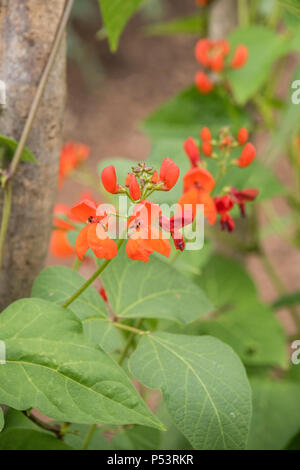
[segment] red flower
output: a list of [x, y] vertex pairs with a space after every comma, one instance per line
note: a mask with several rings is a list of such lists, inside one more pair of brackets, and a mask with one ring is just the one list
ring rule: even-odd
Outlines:
[[203, 127], [201, 131], [200, 130], [200, 134], [202, 141], [211, 141], [212, 136], [211, 133], [210, 129], [207, 127]]
[[138, 260], [146, 262], [149, 260], [149, 256], [155, 251], [158, 252], [164, 256], [169, 257], [171, 249], [171, 246], [169, 242], [158, 228], [152, 225], [159, 218], [161, 211], [159, 205], [147, 201], [143, 201], [135, 207], [133, 215], [129, 220], [128, 225], [128, 236], [129, 238], [126, 245], [126, 252], [129, 257], [134, 260]]
[[75, 251], [79, 259], [82, 259], [89, 248], [91, 248], [95, 255], [99, 258], [111, 259], [117, 255], [117, 246], [115, 242], [109, 238], [106, 231], [107, 219], [106, 214], [100, 217], [96, 215], [96, 204], [89, 200], [83, 200], [74, 206], [71, 210], [71, 214], [75, 217], [84, 222], [88, 221], [88, 223], [79, 233], [75, 245]]
[[65, 179], [73, 169], [75, 169], [78, 165], [89, 157], [90, 152], [90, 148], [83, 144], [74, 142], [67, 142], [62, 148], [60, 157], [59, 180], [59, 187], [61, 187]]
[[231, 210], [234, 206], [234, 202], [233, 201], [229, 195], [225, 195], [221, 197], [215, 197], [214, 199], [216, 207], [218, 213], [222, 214], [227, 212]]
[[190, 225], [193, 221], [193, 212], [189, 210], [185, 210], [184, 208], [174, 215], [169, 219], [161, 214], [159, 220], [159, 224], [165, 231], [170, 232], [174, 242], [175, 247], [181, 251], [183, 251], [185, 247], [185, 243], [182, 235], [180, 229], [187, 225]]
[[240, 145], [244, 145], [247, 141], [249, 136], [248, 130], [245, 128], [240, 128], [238, 132], [237, 139], [237, 140]]
[[129, 182], [128, 187], [129, 185], [129, 191], [130, 195], [134, 201], [135, 201], [139, 200], [141, 196], [141, 192], [140, 187], [138, 183], [137, 179], [134, 174], [130, 174], [129, 177]]
[[[56, 204], [54, 209], [54, 213], [53, 224], [55, 228], [52, 232], [50, 242], [50, 253], [54, 256], [58, 258], [67, 258], [72, 256], [75, 254], [74, 250], [72, 246], [68, 240], [67, 233], [75, 229], [75, 228], [69, 221], [70, 215], [70, 211], [69, 207], [63, 204]], [[63, 218], [58, 216], [63, 216]]]
[[200, 72], [198, 72], [195, 77], [195, 84], [197, 88], [200, 92], [204, 94], [208, 94], [212, 91], [214, 86], [213, 84], [206, 74], [202, 71]]
[[117, 178], [115, 169], [113, 165], [111, 165], [107, 167], [102, 171], [101, 177], [104, 188], [110, 193], [114, 194], [118, 192]]
[[210, 194], [215, 185], [215, 181], [209, 171], [201, 167], [193, 168], [188, 171], [183, 178], [184, 186], [184, 192], [177, 203], [182, 207], [183, 211], [186, 209], [186, 204], [192, 204], [192, 209], [193, 217], [195, 217], [197, 210], [197, 204], [204, 204], [204, 214], [212, 226], [215, 223], [217, 214], [214, 202]]
[[223, 71], [224, 67], [224, 55], [222, 50], [211, 57], [210, 64], [210, 68], [215, 72], [219, 73]]
[[158, 172], [159, 171], [155, 170], [152, 176], [151, 181], [153, 184], [157, 184], [159, 181], [159, 177]]
[[165, 190], [169, 190], [173, 188], [173, 187], [177, 182], [179, 175], [180, 171], [178, 166], [169, 158], [165, 158], [162, 163], [160, 170], [160, 181], [164, 183], [164, 188]]
[[243, 66], [244, 66], [248, 59], [248, 55], [249, 55], [247, 47], [244, 45], [238, 45], [234, 53], [234, 55], [231, 62], [231, 67], [237, 69], [235, 68], [240, 68]]
[[234, 220], [233, 219], [230, 214], [228, 214], [227, 212], [223, 214], [222, 213], [220, 222], [221, 224], [221, 228], [222, 230], [226, 230], [230, 233], [234, 230], [235, 226]]
[[256, 155], [256, 150], [252, 143], [247, 143], [243, 149], [240, 157], [237, 161], [238, 166], [242, 168], [246, 167], [250, 165], [254, 159]]
[[204, 141], [201, 148], [202, 148], [203, 153], [208, 157], [210, 157], [212, 153], [213, 150], [212, 145], [209, 141]]
[[241, 214], [244, 218], [246, 214], [245, 211], [245, 203], [248, 202], [253, 201], [257, 196], [259, 192], [257, 189], [253, 188], [246, 189], [239, 191], [238, 191], [235, 187], [231, 188], [231, 195], [234, 202], [238, 204], [241, 212]]
[[109, 301], [108, 300], [108, 299], [106, 291], [104, 287], [102, 287], [99, 289], [99, 293], [105, 302]]
[[190, 160], [192, 166], [196, 168], [197, 164], [200, 160], [200, 152], [198, 147], [195, 141], [192, 137], [190, 137], [185, 141], [184, 145], [184, 149], [186, 153]]
[[195, 56], [197, 60], [198, 61], [203, 65], [206, 67], [210, 67], [210, 59], [209, 55], [210, 45], [210, 40], [205, 38], [203, 38], [198, 41], [195, 47]]

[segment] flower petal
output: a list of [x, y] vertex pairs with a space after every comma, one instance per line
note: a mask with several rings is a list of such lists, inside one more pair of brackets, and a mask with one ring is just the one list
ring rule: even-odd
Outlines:
[[87, 237], [88, 235], [89, 225], [87, 225], [79, 232], [75, 245], [75, 251], [79, 259], [82, 260], [89, 247], [88, 244]]
[[71, 208], [71, 212], [72, 216], [76, 217], [79, 221], [85, 222], [87, 221], [89, 217], [95, 217], [96, 215], [96, 211], [97, 207], [94, 201], [92, 201], [88, 199], [84, 199]]

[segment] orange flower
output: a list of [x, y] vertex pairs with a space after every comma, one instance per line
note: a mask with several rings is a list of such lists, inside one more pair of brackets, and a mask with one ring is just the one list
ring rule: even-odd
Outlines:
[[249, 136], [248, 130], [245, 128], [240, 128], [237, 135], [237, 140], [240, 145], [244, 145], [247, 141]]
[[204, 204], [204, 215], [212, 226], [215, 223], [217, 214], [215, 205], [210, 193], [215, 185], [215, 181], [213, 177], [209, 172], [209, 171], [201, 167], [197, 167], [189, 170], [188, 171], [183, 178], [184, 186], [184, 192], [178, 202], [184, 211], [185, 209], [185, 204], [192, 204], [193, 218], [195, 217], [197, 210], [197, 204]]
[[247, 47], [244, 45], [238, 45], [234, 53], [234, 55], [231, 62], [231, 67], [235, 69], [238, 68], [240, 68], [244, 66], [248, 59], [248, 55], [249, 55]]
[[162, 163], [161, 165], [160, 172], [160, 181], [164, 183], [164, 188], [165, 190], [169, 190], [173, 188], [177, 182], [179, 175], [180, 171], [178, 166], [169, 158], [165, 158]]
[[111, 165], [107, 167], [102, 171], [101, 177], [104, 188], [110, 193], [114, 194], [118, 192], [117, 178], [115, 169], [113, 165]]
[[197, 73], [195, 77], [195, 84], [197, 88], [200, 92], [204, 94], [208, 94], [212, 91], [214, 86], [213, 84], [207, 75], [202, 71]]
[[129, 258], [146, 262], [149, 260], [149, 256], [155, 251], [169, 258], [171, 247], [168, 239], [164, 238], [162, 232], [152, 224], [159, 218], [161, 211], [159, 205], [148, 201], [143, 201], [135, 207], [134, 212], [128, 223], [128, 236], [129, 238], [126, 245], [126, 252]]
[[82, 259], [89, 248], [91, 248], [97, 258], [111, 259], [117, 255], [117, 245], [107, 234], [106, 230], [107, 228], [108, 218], [106, 214], [100, 217], [96, 215], [96, 210], [97, 208], [95, 203], [87, 199], [85, 199], [74, 206], [71, 210], [72, 215], [83, 222], [89, 222], [79, 233], [75, 245], [75, 251], [79, 259]]
[[132, 174], [130, 174], [129, 177], [128, 185], [129, 189], [129, 193], [132, 199], [135, 201], [139, 200], [141, 196], [141, 190], [136, 177]]
[[238, 166], [242, 168], [246, 167], [250, 165], [254, 159], [256, 155], [256, 150], [254, 146], [252, 144], [248, 142], [243, 149], [240, 157], [237, 161]]
[[[58, 258], [66, 258], [70, 257], [74, 255], [74, 250], [67, 237], [67, 231], [74, 230], [74, 226], [67, 220], [70, 214], [69, 207], [63, 204], [56, 204], [54, 209], [54, 213], [53, 224], [55, 228], [52, 232], [50, 242], [50, 253], [54, 256]], [[63, 218], [58, 216], [65, 216]]]
[[82, 162], [88, 158], [90, 154], [90, 148], [84, 144], [73, 142], [68, 142], [62, 147], [60, 159], [59, 178], [59, 187], [61, 187], [65, 179], [70, 173], [73, 170]]
[[198, 162], [200, 162], [200, 153], [199, 148], [195, 141], [192, 137], [190, 137], [185, 141], [184, 145], [184, 149], [193, 167], [196, 167]]

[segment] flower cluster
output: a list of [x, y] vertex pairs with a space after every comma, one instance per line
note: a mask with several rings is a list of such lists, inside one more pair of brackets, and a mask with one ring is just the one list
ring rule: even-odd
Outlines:
[[59, 187], [61, 188], [63, 184], [65, 179], [77, 166], [88, 158], [90, 154], [90, 148], [82, 143], [72, 142], [67, 142], [62, 148], [60, 157], [59, 178]]
[[238, 45], [234, 51], [232, 56], [230, 55], [231, 49], [229, 42], [223, 39], [217, 41], [213, 41], [207, 38], [203, 38], [198, 41], [195, 48], [195, 55], [197, 60], [207, 71], [203, 71], [197, 72], [195, 78], [195, 83], [197, 88], [201, 93], [206, 94], [210, 93], [214, 87], [214, 82], [207, 72], [218, 74], [220, 77], [226, 68], [231, 68], [235, 69], [243, 67], [247, 61], [248, 57], [248, 48], [244, 45]]
[[[155, 191], [169, 191], [177, 182], [179, 175], [179, 168], [171, 159], [165, 158], [162, 163], [159, 174], [153, 167], [147, 166], [145, 162], [140, 163], [127, 175], [124, 185], [118, 183], [115, 169], [113, 165], [108, 166], [102, 171], [101, 178], [104, 187], [110, 194], [126, 194], [134, 204], [134, 208], [126, 224], [126, 253], [132, 259], [147, 262], [151, 254], [155, 251], [168, 258], [171, 251], [170, 241], [163, 235], [159, 225], [162, 215], [160, 206], [146, 199]], [[109, 230], [112, 225], [116, 228], [118, 215], [115, 211], [109, 213], [100, 206], [98, 208], [94, 202], [85, 198], [71, 209], [71, 217], [86, 223], [79, 233], [75, 245], [75, 251], [79, 259], [83, 259], [88, 249], [92, 250], [96, 257], [100, 258], [111, 259], [116, 256], [118, 249], [116, 242], [109, 236]]]
[[[235, 204], [239, 206], [242, 216], [245, 216], [245, 203], [254, 200], [258, 194], [258, 189], [246, 189], [238, 190], [234, 187], [227, 187], [222, 188], [219, 195], [213, 197], [212, 193], [220, 179], [232, 166], [238, 166], [244, 168], [250, 165], [256, 156], [256, 148], [248, 140], [248, 132], [246, 128], [241, 128], [235, 137], [231, 135], [228, 128], [221, 129], [217, 138], [213, 138], [212, 134], [209, 128], [205, 127], [200, 131], [201, 143], [196, 141], [190, 137], [184, 142], [184, 149], [191, 163], [191, 169], [183, 176], [184, 186], [183, 194], [178, 202], [182, 207], [186, 204], [192, 204], [194, 217], [197, 210], [197, 204], [203, 204], [204, 208], [204, 214], [211, 225], [215, 224], [218, 213], [220, 216], [221, 229], [232, 232], [234, 228], [234, 221], [229, 212], [233, 209]], [[218, 163], [219, 171], [216, 181], [210, 172], [205, 168], [206, 164], [201, 158], [201, 151], [206, 157], [214, 159]], [[239, 158], [235, 159], [230, 158], [232, 149], [242, 147]]]

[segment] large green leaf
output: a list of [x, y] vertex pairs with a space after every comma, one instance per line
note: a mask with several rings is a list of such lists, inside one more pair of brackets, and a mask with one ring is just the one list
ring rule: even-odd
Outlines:
[[276, 318], [273, 311], [268, 307], [259, 303], [248, 301], [246, 304], [240, 305], [233, 310], [227, 312], [212, 320], [199, 322], [195, 325], [191, 325], [191, 330], [192, 334], [207, 334], [218, 338], [233, 348], [247, 366], [276, 366], [287, 367], [287, 361], [286, 344], [284, 330]]
[[300, 429], [300, 403], [299, 399], [300, 393], [300, 385], [298, 384], [286, 381], [277, 381], [269, 379], [260, 379], [256, 378], [251, 380], [253, 395], [253, 415], [248, 444], [248, 449], [263, 449], [270, 450], [283, 449]]
[[[98, 427], [95, 432], [89, 444], [89, 450], [151, 450], [159, 448], [161, 432], [157, 429], [151, 429], [147, 427], [138, 425], [127, 429], [118, 429], [113, 437], [107, 438], [105, 436], [105, 429]], [[74, 448], [81, 449], [85, 439], [89, 431], [89, 426], [74, 424], [71, 425], [65, 438], [65, 441]], [[111, 428], [110, 433], [113, 431]]]
[[129, 367], [133, 375], [141, 382], [150, 388], [161, 389], [170, 413], [180, 431], [184, 434], [194, 447], [198, 449], [243, 449], [246, 445], [251, 416], [251, 393], [249, 384], [242, 364], [231, 348], [214, 338], [210, 337], [197, 337], [159, 333], [143, 337], [137, 349], [130, 359]]
[[225, 306], [228, 308], [232, 307], [241, 303], [249, 302], [250, 299], [256, 299], [257, 293], [255, 285], [245, 269], [240, 263], [231, 259], [225, 257], [220, 254], [214, 254], [209, 260], [206, 266], [203, 268], [200, 276], [195, 276], [194, 280], [204, 291], [212, 302], [216, 305], [221, 307]]
[[4, 426], [4, 417], [2, 408], [0, 406], [0, 432], [1, 432]]
[[198, 137], [202, 126], [208, 126], [213, 133], [219, 131], [221, 127], [230, 125], [233, 132], [235, 132], [242, 126], [250, 127], [250, 119], [245, 111], [233, 104], [228, 94], [220, 88], [216, 88], [213, 92], [207, 95], [200, 94], [195, 87], [191, 87], [181, 93], [163, 105], [156, 111], [145, 121], [144, 126], [147, 133], [154, 139], [160, 138], [164, 139], [173, 138], [179, 138], [184, 139], [190, 136]]
[[[10, 161], [13, 157], [18, 145], [18, 142], [11, 138], [1, 135], [0, 136], [0, 151], [4, 151], [4, 157], [10, 159]], [[38, 162], [35, 157], [29, 149], [25, 147], [22, 154], [21, 161], [25, 162], [29, 162], [33, 163], [38, 164]]]
[[274, 62], [288, 50], [288, 44], [285, 40], [270, 29], [262, 26], [250, 26], [248, 27], [235, 29], [229, 38], [233, 51], [238, 44], [243, 44], [248, 48], [249, 56], [247, 63], [242, 68], [228, 71], [226, 75], [231, 85], [235, 97], [238, 103], [243, 104], [255, 95], [260, 88], [266, 81], [270, 74]]
[[175, 268], [160, 260], [153, 255], [147, 263], [132, 260], [128, 258], [123, 248], [103, 272], [102, 279], [111, 305], [114, 312], [118, 317], [129, 318], [163, 318], [182, 323], [189, 323], [201, 315], [210, 311], [212, 307], [201, 289], [196, 286], [178, 272]]
[[119, 38], [121, 34], [127, 23], [133, 14], [141, 4], [142, 0], [98, 0], [101, 10], [103, 19], [105, 26], [109, 39], [110, 47], [112, 51], [116, 51], [119, 42]]
[[62, 441], [56, 438], [53, 433], [46, 431], [42, 429], [31, 421], [20, 412], [15, 410], [10, 409], [6, 414], [6, 422], [4, 430], [0, 435], [0, 450], [71, 450], [71, 447]]
[[160, 427], [158, 419], [150, 412], [122, 369], [98, 346], [88, 342], [83, 334], [81, 323], [70, 310], [64, 309], [42, 299], [23, 299], [10, 305], [0, 316], [0, 336], [6, 345], [6, 364], [0, 367], [0, 402], [19, 410], [37, 408], [41, 413], [60, 421], [84, 423], [137, 424]]
[[[67, 308], [72, 310], [83, 323], [84, 330], [87, 336], [91, 341], [101, 345], [104, 350], [109, 352], [120, 347], [120, 337], [119, 333], [109, 320], [106, 306], [102, 298], [95, 288], [90, 286]], [[33, 286], [31, 296], [44, 299], [55, 303], [61, 305], [84, 284], [85, 280], [82, 276], [73, 270], [62, 266], [50, 267], [42, 271], [36, 279]]]

